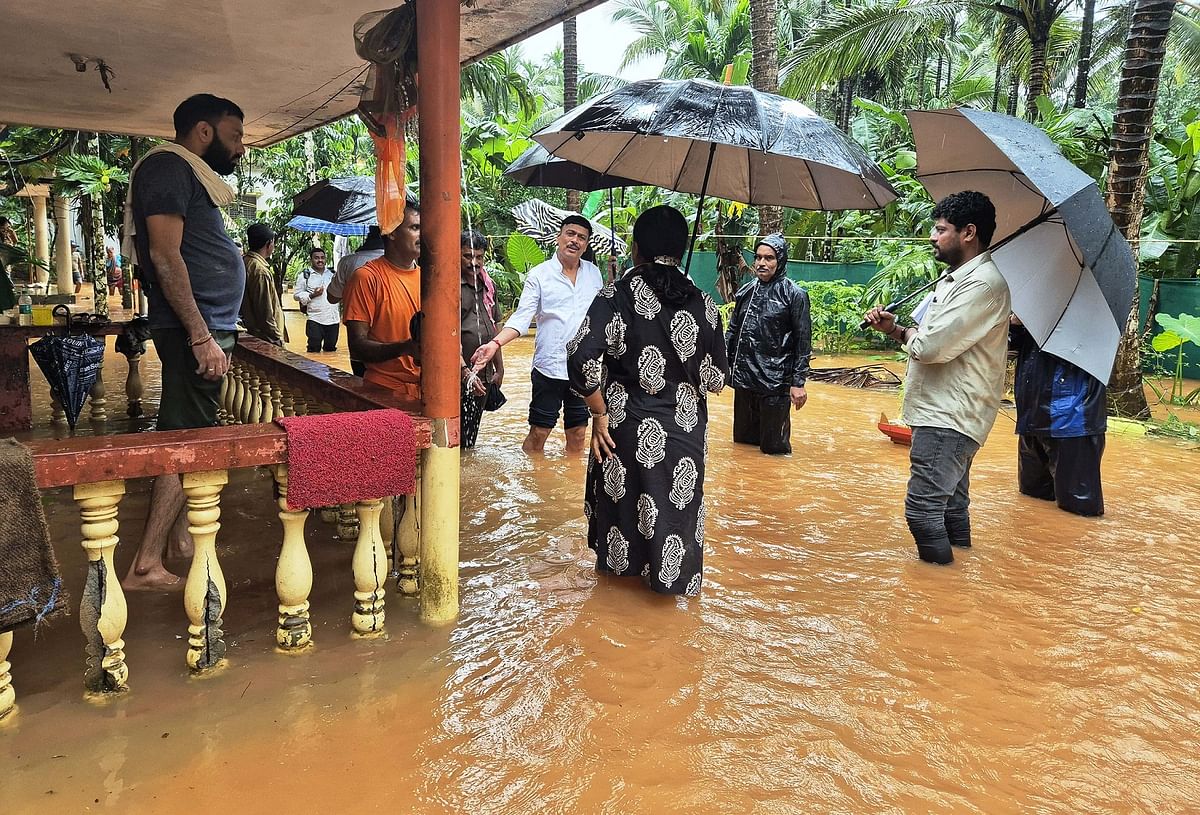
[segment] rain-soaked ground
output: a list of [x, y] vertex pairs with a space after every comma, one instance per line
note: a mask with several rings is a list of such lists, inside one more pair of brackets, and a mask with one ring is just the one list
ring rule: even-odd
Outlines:
[[[509, 354], [508, 407], [485, 417], [479, 449], [462, 455], [462, 614], [455, 625], [433, 629], [418, 623], [414, 601], [388, 594], [387, 639], [351, 639], [350, 543], [334, 540], [332, 527], [310, 518], [308, 537], [316, 574], [312, 603], [316, 647], [298, 656], [275, 652], [273, 570], [281, 530], [265, 472], [236, 472], [225, 491], [219, 547], [229, 585], [228, 665], [211, 677], [189, 678], [184, 662], [186, 621], [179, 594], [133, 594], [125, 637], [131, 692], [95, 702], [82, 694], [82, 639], [73, 617], [18, 636], [11, 656], [20, 709], [0, 725], [3, 809], [14, 813], [141, 812], [664, 813], [1179, 813], [1200, 810], [1199, 568], [1192, 543], [1200, 522], [1195, 452], [1165, 440], [1110, 434], [1104, 463], [1107, 516], [1085, 520], [1016, 494], [1012, 420], [1002, 415], [973, 472], [975, 547], [946, 568], [918, 563], [901, 516], [907, 449], [890, 444], [873, 426], [881, 410], [895, 413], [897, 395], [815, 384], [793, 426], [794, 455], [772, 459], [730, 442], [731, 396], [713, 398], [706, 494], [709, 505], [705, 585], [699, 599], [653, 597], [635, 580], [597, 580], [579, 536], [584, 462], [565, 457], [557, 434], [543, 459], [521, 454], [531, 344], [522, 341]], [[69, 588], [77, 598], [83, 574], [77, 515], [67, 491], [55, 491], [45, 501]], [[147, 484], [135, 483], [122, 503], [118, 568], [124, 573], [146, 513]], [[118, 413], [125, 402], [113, 381], [109, 405]]]

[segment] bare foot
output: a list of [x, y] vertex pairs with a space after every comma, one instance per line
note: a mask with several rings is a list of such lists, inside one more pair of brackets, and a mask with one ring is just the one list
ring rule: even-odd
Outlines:
[[160, 565], [144, 570], [133, 568], [122, 582], [122, 588], [127, 591], [177, 591], [183, 589], [185, 583], [183, 579], [173, 574]]

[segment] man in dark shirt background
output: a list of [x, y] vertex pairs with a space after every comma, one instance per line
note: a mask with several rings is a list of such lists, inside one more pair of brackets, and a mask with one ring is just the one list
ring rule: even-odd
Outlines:
[[[162, 366], [162, 392], [157, 428], [162, 431], [215, 426], [221, 380], [228, 369], [246, 277], [240, 251], [227, 233], [220, 208], [232, 202], [235, 191], [218, 176], [231, 174], [243, 153], [243, 111], [232, 101], [201, 93], [182, 102], [174, 113], [175, 142], [156, 147], [134, 168], [126, 220], [133, 233], [132, 246], [147, 283], [151, 334]], [[122, 585], [127, 589], [182, 589], [183, 581], [165, 569], [162, 562], [168, 535], [181, 543], [176, 554], [188, 555], [183, 491], [177, 475], [156, 477], [143, 541]]]

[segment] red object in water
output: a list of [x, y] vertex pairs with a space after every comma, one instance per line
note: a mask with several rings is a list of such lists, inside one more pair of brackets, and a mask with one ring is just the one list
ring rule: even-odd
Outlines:
[[912, 429], [904, 425], [892, 423], [884, 413], [881, 413], [878, 423], [879, 430], [887, 436], [894, 443], [907, 446], [911, 446]]

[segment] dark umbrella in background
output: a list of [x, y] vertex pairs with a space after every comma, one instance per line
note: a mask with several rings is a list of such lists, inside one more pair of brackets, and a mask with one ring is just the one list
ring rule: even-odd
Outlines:
[[[70, 334], [69, 325], [64, 336], [46, 336], [29, 346], [29, 352], [45, 376], [63, 407], [70, 428], [74, 430], [84, 403], [102, 365], [105, 347], [104, 342], [86, 334]], [[60, 310], [69, 313], [65, 306], [55, 307], [56, 316]]]
[[606, 174], [635, 180], [640, 183], [701, 196], [690, 245], [694, 248], [706, 195], [757, 205], [778, 205], [811, 210], [879, 209], [898, 197], [883, 174], [855, 141], [799, 102], [744, 86], [723, 85], [706, 80], [652, 80], [633, 82], [593, 99], [534, 135], [534, 139], [554, 155]]
[[[293, 219], [298, 217], [318, 220], [332, 224], [356, 224], [364, 227], [362, 234], [366, 234], [366, 227], [376, 222], [375, 179], [371, 177], [355, 176], [318, 181], [293, 197]], [[307, 231], [324, 231], [311, 229]]]
[[918, 161], [917, 178], [935, 200], [954, 192], [973, 189], [987, 194], [997, 209], [997, 228], [992, 243], [991, 257], [1009, 285], [1013, 309], [1042, 349], [1079, 367], [1107, 383], [1136, 288], [1136, 267], [1130, 247], [1115, 226], [1093, 179], [1069, 161], [1043, 130], [1020, 119], [987, 111], [951, 109], [906, 112], [913, 129]]

